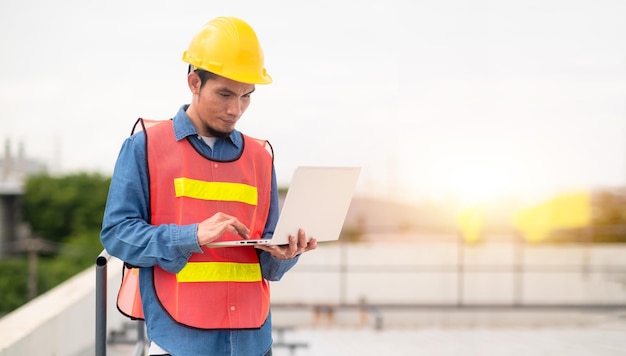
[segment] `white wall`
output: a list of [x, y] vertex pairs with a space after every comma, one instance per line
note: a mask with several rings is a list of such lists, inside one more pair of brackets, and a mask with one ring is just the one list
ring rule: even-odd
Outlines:
[[[344, 245], [320, 243], [317, 250], [302, 255], [298, 264], [279, 281], [272, 284], [272, 302], [277, 303], [320, 303], [337, 304], [341, 302], [355, 304], [364, 299], [373, 304], [428, 304], [455, 305], [459, 300], [464, 304], [487, 304], [512, 305], [517, 302], [524, 304], [581, 305], [626, 304], [626, 245], [612, 244], [550, 246], [546, 245], [524, 246], [519, 251], [517, 245], [510, 243], [490, 243], [464, 247], [461, 251], [455, 243], [437, 242], [421, 243], [377, 242]], [[343, 264], [347, 273], [340, 273]], [[461, 260], [462, 274], [458, 269]]]
[[[95, 346], [95, 289], [96, 273], [95, 266], [78, 274], [52, 290], [42, 295], [25, 305], [0, 319], [0, 356], [48, 355], [63, 356], [70, 356]], [[108, 262], [107, 315], [107, 329], [120, 329], [121, 323], [125, 320], [115, 307], [115, 301], [120, 280], [122, 266], [121, 261], [113, 258]]]

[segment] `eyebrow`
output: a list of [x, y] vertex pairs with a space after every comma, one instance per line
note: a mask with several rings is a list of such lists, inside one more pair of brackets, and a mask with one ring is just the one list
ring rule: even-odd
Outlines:
[[[236, 93], [226, 87], [223, 87], [218, 89], [219, 92], [225, 92], [229, 94], [236, 95]], [[254, 87], [250, 92], [243, 94], [245, 95], [249, 95], [253, 93], [256, 89], [256, 87]]]

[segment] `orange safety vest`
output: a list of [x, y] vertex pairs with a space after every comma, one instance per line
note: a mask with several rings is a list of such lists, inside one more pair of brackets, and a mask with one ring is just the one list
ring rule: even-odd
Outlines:
[[[151, 127], [146, 131], [150, 189], [151, 225], [172, 224], [182, 225], [200, 222], [218, 212], [235, 216], [249, 228], [251, 237], [260, 237], [263, 233], [269, 210], [271, 183], [272, 158], [265, 146], [267, 142], [254, 139], [244, 135], [244, 146], [241, 156], [234, 160], [226, 162], [209, 160], [198, 153], [188, 141], [184, 140], [176, 142], [172, 125], [171, 121]], [[260, 328], [268, 316], [270, 303], [269, 284], [262, 276], [257, 252], [254, 247], [218, 248], [202, 247], [203, 253], [193, 254], [184, 268], [177, 273], [170, 273], [157, 266], [153, 267], [155, 291], [160, 303], [172, 318], [183, 325], [205, 329], [225, 329]], [[135, 293], [119, 291], [117, 308], [129, 317], [144, 319], [138, 294], [136, 270], [125, 270], [124, 279], [130, 291], [135, 286]], [[226, 233], [216, 241], [240, 239], [237, 235]], [[121, 300], [125, 295], [126, 301]]]

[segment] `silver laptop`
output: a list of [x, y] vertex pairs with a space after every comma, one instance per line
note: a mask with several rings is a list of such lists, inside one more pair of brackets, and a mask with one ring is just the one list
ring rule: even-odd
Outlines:
[[342, 228], [354, 193], [360, 173], [361, 167], [300, 166], [296, 168], [283, 203], [275, 231], [272, 239], [256, 239], [228, 241], [222, 241], [206, 244], [210, 247], [247, 246], [261, 244], [266, 245], [283, 245], [288, 244], [290, 235], [297, 236], [298, 229], [302, 228], [309, 238], [315, 238], [318, 242], [338, 240]]

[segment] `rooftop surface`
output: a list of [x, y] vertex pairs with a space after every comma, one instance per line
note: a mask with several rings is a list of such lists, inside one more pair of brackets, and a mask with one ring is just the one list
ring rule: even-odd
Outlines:
[[[347, 313], [338, 315], [332, 320], [317, 319], [317, 323], [303, 323], [299, 326], [296, 320], [303, 320], [304, 314], [275, 311], [274, 322], [276, 327], [274, 356], [285, 356], [404, 355], [455, 356], [465, 355], [478, 356], [506, 355], [519, 356], [556, 355], [581, 356], [611, 356], [626, 355], [626, 311], [585, 312], [552, 310], [530, 311], [503, 311], [491, 312], [487, 311], [478, 312], [454, 311], [439, 312], [411, 311], [384, 314], [382, 327], [377, 327], [373, 320], [368, 320], [363, 324], [358, 315]], [[132, 355], [134, 349], [132, 345], [110, 345], [108, 356]], [[282, 334], [278, 333], [279, 323], [292, 323]], [[301, 345], [292, 349], [282, 345], [296, 344]]]

